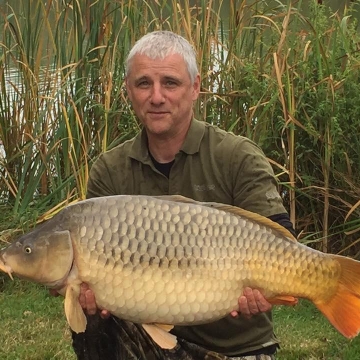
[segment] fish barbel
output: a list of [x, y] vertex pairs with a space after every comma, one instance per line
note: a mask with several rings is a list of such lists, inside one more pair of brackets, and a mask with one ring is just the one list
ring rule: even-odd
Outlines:
[[162, 347], [171, 347], [175, 345], [162, 344], [151, 331], [151, 324], [185, 325], [212, 322], [238, 309], [238, 299], [245, 287], [259, 289], [272, 304], [295, 304], [298, 298], [310, 299], [339, 332], [349, 338], [356, 336], [360, 329], [360, 262], [341, 256], [322, 253], [301, 244], [283, 227], [262, 216], [228, 205], [213, 203], [201, 203], [179, 196], [140, 196], [118, 195], [90, 199], [68, 206], [50, 220], [21, 237], [0, 252], [0, 268], [4, 271], [58, 290], [65, 295], [65, 313], [70, 326], [76, 332], [83, 332], [86, 328], [86, 318], [78, 300], [81, 282], [85, 282], [94, 293], [99, 308], [106, 309], [119, 318], [141, 324]]

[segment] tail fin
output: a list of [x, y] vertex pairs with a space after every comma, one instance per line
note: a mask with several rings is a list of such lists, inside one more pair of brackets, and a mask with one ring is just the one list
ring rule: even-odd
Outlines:
[[318, 308], [328, 319], [337, 330], [347, 338], [354, 338], [360, 331], [360, 262], [346, 257], [333, 255], [333, 258], [341, 264], [341, 274], [337, 291], [329, 301], [325, 302], [315, 302], [315, 304]]

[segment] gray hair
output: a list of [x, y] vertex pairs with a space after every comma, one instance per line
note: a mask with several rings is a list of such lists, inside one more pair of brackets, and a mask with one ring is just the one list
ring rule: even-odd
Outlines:
[[145, 35], [137, 41], [131, 50], [126, 60], [125, 67], [125, 73], [127, 77], [129, 74], [133, 57], [137, 54], [142, 54], [147, 56], [152, 59], [158, 58], [163, 59], [167, 56], [174, 54], [178, 54], [182, 56], [186, 64], [191, 81], [193, 83], [198, 73], [198, 69], [196, 59], [196, 52], [189, 42], [181, 36], [169, 31], [154, 31]]

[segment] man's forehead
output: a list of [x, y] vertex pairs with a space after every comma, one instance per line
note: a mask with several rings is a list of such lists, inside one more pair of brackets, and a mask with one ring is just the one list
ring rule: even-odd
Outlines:
[[182, 70], [188, 71], [187, 70], [186, 64], [183, 58], [180, 54], [175, 53], [167, 56], [163, 58], [151, 58], [143, 54], [136, 54], [133, 58], [131, 66], [131, 70], [135, 70], [134, 73], [136, 73], [139, 71], [154, 70], [159, 72], [174, 71], [179, 73]]

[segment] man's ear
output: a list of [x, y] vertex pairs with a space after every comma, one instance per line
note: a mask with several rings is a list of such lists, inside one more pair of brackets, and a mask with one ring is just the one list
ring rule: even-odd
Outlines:
[[131, 102], [132, 100], [132, 94], [131, 89], [129, 85], [129, 81], [127, 77], [125, 79], [125, 84], [128, 96], [130, 100]]
[[197, 100], [199, 95], [200, 89], [200, 76], [201, 75], [197, 74], [194, 80], [193, 85], [193, 101]]

